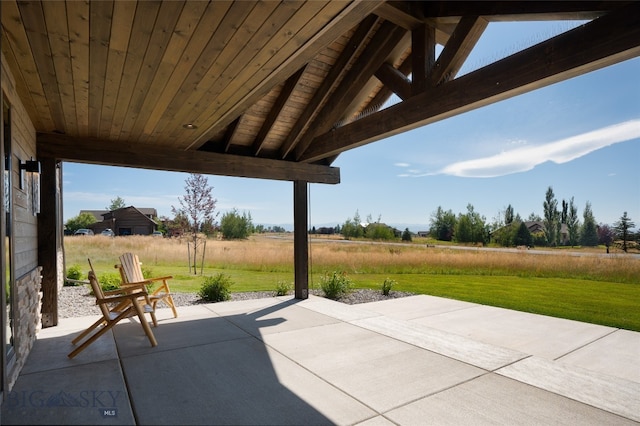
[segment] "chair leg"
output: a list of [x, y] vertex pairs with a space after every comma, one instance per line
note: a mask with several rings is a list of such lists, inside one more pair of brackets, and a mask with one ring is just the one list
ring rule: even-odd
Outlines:
[[156, 326], [157, 328], [158, 324], [155, 313], [155, 303], [152, 307], [153, 311], [151, 312], [150, 313], [151, 318], [154, 325], [155, 328]]
[[134, 306], [137, 312], [140, 321], [145, 333], [150, 341], [152, 347], [157, 346], [157, 342], [153, 333], [149, 325], [144, 316], [144, 312], [139, 304], [135, 302]]
[[74, 346], [76, 344], [92, 331], [97, 327], [105, 323], [105, 319], [101, 318], [94, 323], [75, 338], [71, 341]]
[[165, 300], [172, 310], [174, 317], [175, 318], [179, 317], [178, 316], [177, 310], [173, 299], [171, 295], [168, 295], [165, 299]]
[[75, 349], [70, 353], [68, 355], [69, 358], [73, 358], [85, 349], [92, 343], [109, 330], [115, 325], [115, 322], [112, 322], [106, 325]]

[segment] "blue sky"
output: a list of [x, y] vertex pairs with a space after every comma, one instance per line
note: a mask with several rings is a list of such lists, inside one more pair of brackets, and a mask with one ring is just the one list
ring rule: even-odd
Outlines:
[[[640, 221], [640, 57], [615, 65], [343, 153], [333, 164], [341, 169], [341, 183], [337, 185], [310, 184], [310, 225], [320, 226], [341, 224], [358, 212], [363, 220], [368, 216], [390, 224], [407, 225], [414, 231], [428, 228], [431, 215], [439, 207], [463, 214], [470, 203], [490, 223], [510, 204], [524, 219], [533, 213], [543, 216], [543, 202], [547, 188], [551, 186], [559, 203], [573, 197], [581, 219], [586, 202], [590, 201], [596, 222], [614, 224], [626, 210], [638, 227]], [[103, 209], [119, 195], [127, 205], [157, 208], [159, 215], [171, 216], [171, 206], [179, 206], [178, 198], [184, 194], [184, 184], [187, 174], [69, 163], [64, 163], [64, 221], [75, 216], [83, 209]], [[220, 213], [235, 209], [251, 212], [254, 224], [284, 225], [293, 223], [293, 183], [215, 176], [207, 176]], [[548, 22], [523, 24], [491, 23], [461, 72], [467, 72], [573, 27], [577, 23]]]

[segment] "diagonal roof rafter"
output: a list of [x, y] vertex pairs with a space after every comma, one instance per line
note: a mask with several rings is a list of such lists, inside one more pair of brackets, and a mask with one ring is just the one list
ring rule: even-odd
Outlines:
[[330, 130], [339, 119], [343, 118], [343, 111], [347, 108], [377, 70], [385, 61], [406, 33], [406, 30], [386, 20], [376, 33], [350, 70], [317, 116], [304, 137], [296, 147], [294, 154], [295, 159], [299, 160], [311, 143], [314, 136]]
[[579, 27], [439, 86], [430, 91], [413, 97], [401, 103], [316, 137], [308, 150], [300, 157], [300, 161], [317, 162], [353, 148], [492, 103], [638, 56], [640, 52], [640, 3], [636, 2], [610, 13]]
[[370, 15], [361, 22], [350, 39], [347, 45], [331, 68], [314, 95], [294, 125], [287, 138], [283, 141], [279, 156], [283, 159], [286, 158], [299, 141], [303, 134], [304, 130], [310, 123], [312, 119], [318, 112], [344, 76], [347, 67], [353, 56], [359, 54], [371, 32], [374, 28], [378, 20], [374, 15]]

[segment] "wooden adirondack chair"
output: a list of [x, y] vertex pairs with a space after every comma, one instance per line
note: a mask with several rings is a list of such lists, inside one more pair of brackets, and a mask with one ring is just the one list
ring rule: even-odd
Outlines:
[[[125, 253], [119, 257], [120, 264], [114, 266], [119, 270], [122, 280], [123, 286], [139, 283], [149, 284], [157, 282], [162, 283], [148, 295], [154, 312], [156, 308], [157, 303], [161, 301], [168, 305], [172, 310], [174, 317], [177, 318], [178, 316], [174, 301], [168, 285], [168, 280], [174, 277], [168, 276], [152, 278], [144, 278], [141, 266], [138, 256], [132, 253]], [[151, 315], [156, 326], [155, 312]]]
[[144, 331], [153, 347], [157, 346], [157, 342], [151, 328], [146, 320], [144, 316], [145, 308], [140, 299], [146, 302], [149, 310], [151, 307], [147, 299], [148, 295], [144, 284], [134, 285], [116, 290], [103, 292], [92, 267], [88, 277], [96, 299], [96, 304], [100, 306], [102, 317], [95, 322], [88, 328], [75, 338], [72, 342], [75, 345], [98, 328], [98, 331], [94, 333], [67, 356], [73, 358], [85, 349], [102, 335], [115, 326], [120, 320], [134, 316], [138, 317]]

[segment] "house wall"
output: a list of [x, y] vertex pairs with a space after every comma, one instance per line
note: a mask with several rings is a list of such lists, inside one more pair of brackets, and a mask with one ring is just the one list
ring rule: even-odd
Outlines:
[[[38, 265], [38, 247], [37, 218], [34, 214], [30, 196], [32, 188], [27, 177], [24, 188], [20, 188], [19, 161], [36, 158], [36, 134], [35, 129], [15, 89], [15, 81], [9, 69], [5, 68], [6, 60], [2, 56], [2, 90], [11, 108], [12, 186], [12, 197], [13, 205], [12, 218], [13, 246], [14, 310], [15, 362], [12, 362], [9, 370], [4, 372], [8, 388], [4, 390], [10, 390], [23, 366], [34, 343], [41, 324], [41, 269]], [[4, 203], [0, 203], [2, 207], [4, 214]]]
[[130, 230], [131, 235], [150, 235], [155, 230], [155, 226], [148, 218], [137, 211], [130, 209], [119, 212], [118, 213], [115, 223], [115, 227], [111, 227], [117, 235], [123, 235], [125, 229]]

